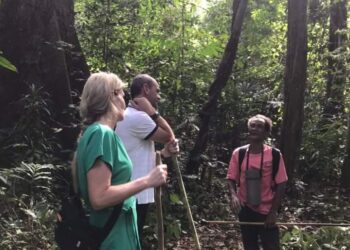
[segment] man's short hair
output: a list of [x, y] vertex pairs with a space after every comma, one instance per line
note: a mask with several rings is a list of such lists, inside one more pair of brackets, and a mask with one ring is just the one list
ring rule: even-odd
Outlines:
[[132, 99], [141, 94], [143, 85], [146, 84], [150, 85], [155, 82], [155, 79], [150, 76], [147, 74], [138, 74], [133, 80], [130, 89], [130, 94]]
[[264, 121], [265, 129], [268, 133], [270, 133], [272, 129], [272, 120], [269, 118], [263, 115], [259, 114], [256, 115], [248, 119], [248, 123], [247, 123], [249, 127], [250, 122], [254, 120], [262, 120]]

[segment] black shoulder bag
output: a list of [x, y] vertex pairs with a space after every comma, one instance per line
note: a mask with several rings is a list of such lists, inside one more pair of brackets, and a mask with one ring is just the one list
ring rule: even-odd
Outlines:
[[57, 216], [57, 220], [55, 230], [55, 240], [60, 249], [65, 250], [72, 250], [76, 249], [85, 250], [97, 250], [112, 228], [120, 214], [123, 202], [115, 206], [106, 224], [102, 229], [92, 226], [89, 222], [89, 216], [85, 212], [80, 199], [79, 195], [73, 195], [67, 197], [62, 200], [62, 207]]
[[[102, 229], [92, 226], [89, 222], [89, 215], [85, 211], [81, 202], [80, 195], [75, 193], [64, 198], [61, 204], [61, 210], [57, 214], [57, 221], [55, 227], [55, 240], [60, 249], [65, 250], [97, 250], [108, 235], [118, 218], [122, 208], [123, 202], [115, 206], [108, 220]], [[73, 167], [72, 171], [75, 171], [74, 166]]]

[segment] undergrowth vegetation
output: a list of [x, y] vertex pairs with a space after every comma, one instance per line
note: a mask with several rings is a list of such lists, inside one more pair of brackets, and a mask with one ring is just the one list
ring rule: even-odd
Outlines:
[[[69, 177], [67, 165], [59, 165], [18, 162], [15, 167], [0, 170], [0, 214], [0, 229], [0, 249], [54, 249], [53, 231], [55, 219], [55, 213], [59, 207], [59, 201], [62, 196], [69, 191]], [[226, 166], [224, 162], [207, 160], [207, 171], [199, 176], [183, 176], [196, 225], [203, 249], [240, 249], [239, 236], [239, 228], [232, 226], [226, 227], [204, 224], [205, 220], [234, 220], [228, 205], [225, 177]], [[322, 188], [316, 183], [307, 185], [300, 180], [297, 186], [300, 192], [297, 197], [285, 197], [281, 219], [287, 222], [299, 221], [326, 222], [341, 222], [350, 221], [348, 213], [350, 206], [349, 201], [336, 187], [328, 188]], [[164, 189], [163, 200], [164, 220], [167, 248], [190, 249], [194, 246], [192, 240], [185, 209], [182, 201], [177, 179], [170, 166], [169, 183]], [[282, 241], [283, 249], [348, 249], [350, 245], [350, 229], [339, 227], [294, 227], [282, 228]], [[144, 243], [145, 249], [155, 249], [157, 245], [156, 226], [156, 218], [153, 207], [147, 222]], [[185, 153], [179, 155], [180, 166], [184, 166]]]

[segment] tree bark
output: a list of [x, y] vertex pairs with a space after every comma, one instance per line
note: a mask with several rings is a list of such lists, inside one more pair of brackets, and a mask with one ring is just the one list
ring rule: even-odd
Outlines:
[[328, 49], [331, 54], [328, 59], [328, 75], [327, 80], [326, 99], [326, 103], [324, 112], [325, 116], [329, 118], [334, 117], [342, 113], [344, 108], [344, 97], [343, 93], [346, 80], [346, 63], [344, 59], [340, 56], [334, 57], [334, 54], [339, 55], [343, 52], [347, 53], [346, 52], [345, 41], [346, 43], [346, 33], [344, 32], [347, 27], [347, 0], [332, 0], [330, 8], [330, 17], [329, 40]]
[[348, 115], [348, 127], [347, 132], [346, 149], [344, 163], [342, 167], [341, 178], [341, 184], [349, 193], [350, 191], [350, 150], [350, 115]]
[[231, 34], [228, 42], [225, 48], [224, 54], [217, 71], [215, 79], [211, 85], [208, 93], [209, 99], [203, 106], [199, 113], [200, 119], [200, 129], [193, 149], [190, 153], [186, 169], [186, 172], [193, 174], [198, 174], [201, 154], [205, 151], [208, 140], [209, 123], [210, 123], [211, 116], [215, 114], [217, 110], [218, 99], [231, 74], [236, 56], [242, 26], [247, 4], [247, 0], [235, 0], [232, 7], [233, 11], [233, 16], [231, 24]]
[[[74, 10], [73, 0], [2, 0], [0, 7], [0, 47], [4, 54], [18, 69], [18, 74], [0, 68], [0, 111], [1, 117], [7, 117], [0, 120], [0, 128], [12, 127], [21, 114], [14, 104], [26, 92], [27, 84], [34, 84], [48, 92], [52, 101], [52, 117], [63, 130], [60, 137], [64, 148], [72, 148], [75, 142], [77, 130], [71, 127], [72, 118], [64, 113], [71, 104], [78, 102], [78, 97], [89, 74], [88, 68], [80, 46], [74, 26]], [[72, 97], [72, 90], [79, 94]]]
[[284, 90], [284, 104], [282, 130], [281, 141], [281, 149], [284, 155], [284, 158], [290, 183], [292, 183], [294, 170], [298, 169], [300, 149], [302, 134], [302, 128], [304, 117], [304, 96], [306, 81], [307, 57], [307, 27], [306, 23], [307, 1], [303, 0], [288, 0], [288, 21], [287, 44], [287, 54], [285, 71]]

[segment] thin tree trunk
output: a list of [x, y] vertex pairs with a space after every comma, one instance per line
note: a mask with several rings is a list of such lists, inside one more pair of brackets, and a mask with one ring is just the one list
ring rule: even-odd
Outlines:
[[[346, 60], [341, 56], [346, 53], [347, 45], [346, 47], [347, 37], [345, 31], [347, 28], [347, 8], [348, 0], [332, 0], [330, 8], [329, 39], [328, 49], [330, 53], [328, 60], [328, 71], [326, 95], [326, 103], [324, 109], [325, 122], [328, 123], [332, 122], [332, 119], [336, 119], [338, 117], [342, 118], [344, 110], [344, 89], [347, 77], [346, 66]], [[348, 126], [346, 144], [346, 149], [344, 162], [342, 168], [341, 180], [342, 186], [350, 190], [350, 130], [349, 126], [350, 122], [350, 118], [348, 115]], [[332, 147], [334, 152], [336, 151], [336, 147]]]
[[287, 46], [287, 53], [284, 86], [284, 106], [282, 130], [281, 143], [281, 149], [284, 155], [285, 162], [289, 179], [292, 183], [294, 170], [298, 169], [300, 149], [302, 134], [302, 128], [304, 117], [304, 96], [306, 81], [307, 57], [307, 27], [306, 23], [307, 1], [303, 0], [288, 0], [288, 23]]
[[342, 186], [347, 189], [348, 192], [350, 192], [350, 152], [350, 115], [348, 115], [348, 127], [347, 132], [346, 151], [346, 155], [343, 166], [342, 165], [341, 182]]
[[[328, 59], [328, 74], [326, 96], [326, 100], [327, 100], [324, 112], [327, 117], [332, 117], [337, 115], [343, 112], [344, 106], [344, 97], [343, 93], [346, 80], [346, 63], [344, 59], [340, 56], [342, 51], [346, 52], [345, 41], [346, 43], [346, 33], [344, 32], [347, 26], [347, 0], [332, 0], [330, 10], [330, 19], [329, 40], [328, 49], [331, 54]], [[335, 59], [334, 54], [338, 55]]]
[[197, 174], [199, 169], [201, 154], [205, 151], [208, 140], [209, 123], [210, 123], [211, 116], [215, 114], [217, 110], [218, 99], [231, 74], [236, 56], [242, 26], [247, 4], [247, 0], [235, 0], [233, 3], [233, 16], [231, 26], [231, 33], [230, 38], [226, 46], [222, 60], [217, 70], [215, 79], [210, 88], [208, 93], [209, 99], [203, 106], [199, 114], [201, 123], [199, 132], [193, 149], [190, 154], [186, 169], [187, 173]]

